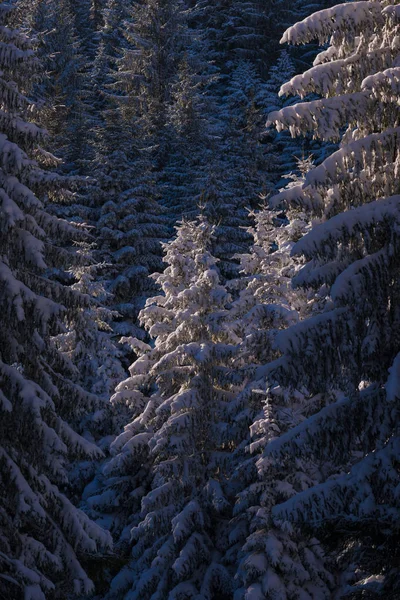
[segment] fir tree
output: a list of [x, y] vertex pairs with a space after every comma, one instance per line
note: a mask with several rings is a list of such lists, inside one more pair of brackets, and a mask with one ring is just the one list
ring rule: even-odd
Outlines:
[[136, 36], [143, 30], [153, 32], [151, 15], [138, 5], [133, 6], [112, 0], [108, 3], [104, 13], [105, 20], [93, 73], [100, 97], [97, 108], [101, 118], [92, 133], [92, 144], [95, 155], [92, 165], [98, 184], [91, 192], [90, 196], [96, 205], [96, 229], [98, 245], [97, 257], [108, 265], [103, 271], [102, 277], [106, 290], [110, 295], [108, 305], [119, 314], [112, 325], [114, 334], [126, 336], [141, 335], [136, 324], [137, 315], [146, 298], [156, 290], [148, 275], [163, 268], [161, 241], [169, 238], [172, 232], [170, 223], [159, 203], [160, 195], [157, 185], [152, 135], [143, 122], [142, 108], [137, 103], [141, 93], [137, 85], [140, 74], [133, 71], [142, 69], [142, 59], [147, 60], [150, 69], [156, 52], [147, 59], [138, 57]]
[[180, 56], [185, 46], [184, 27], [184, 14], [183, 5], [179, 2], [168, 0], [147, 0], [144, 4], [133, 4], [131, 11], [131, 21], [124, 32], [129, 43], [129, 48], [125, 50], [119, 65], [119, 85], [126, 97], [126, 101], [122, 108], [127, 117], [139, 117], [147, 135], [159, 134], [166, 121], [166, 111], [170, 98], [170, 80], [176, 73]]
[[[303, 258], [305, 265], [293, 278], [294, 285], [307, 289], [323, 292], [326, 297], [321, 314], [308, 318], [277, 336], [276, 347], [282, 357], [263, 370], [273, 388], [277, 383], [288, 390], [302, 386], [307, 392], [303, 404], [320, 395], [322, 402], [314, 404], [304, 420], [275, 440], [267, 441], [257, 465], [261, 475], [273, 465], [296, 464], [314, 472], [303, 489], [292, 489], [290, 500], [272, 505], [263, 520], [284, 527], [301, 527], [305, 541], [310, 530], [324, 540], [326, 550], [333, 544], [341, 572], [334, 589], [342, 598], [396, 594], [397, 567], [391, 553], [398, 531], [398, 522], [391, 517], [398, 512], [395, 478], [399, 460], [398, 413], [398, 279], [397, 218], [399, 198], [398, 173], [399, 158], [398, 139], [399, 114], [397, 104], [398, 84], [397, 49], [394, 42], [398, 25], [398, 9], [383, 2], [356, 2], [341, 5], [316, 13], [285, 33], [283, 41], [299, 43], [316, 39], [322, 44], [331, 42], [318, 56], [312, 68], [282, 87], [282, 92], [304, 96], [317, 92], [322, 98], [284, 108], [268, 117], [279, 129], [286, 128], [294, 135], [309, 131], [318, 139], [339, 141], [341, 147], [320, 165], [305, 174], [305, 178], [271, 200], [272, 205], [286, 207], [288, 219], [292, 220], [304, 211], [316, 220], [310, 230], [300, 237], [292, 249], [292, 254]], [[252, 578], [259, 593], [267, 594], [263, 570]], [[330, 563], [325, 560], [325, 566], [308, 573], [313, 582]], [[376, 549], [373, 560], [366, 549], [370, 544]]]
[[283, 388], [269, 389], [263, 374], [263, 365], [279, 362], [279, 352], [276, 346], [276, 340], [282, 331], [297, 323], [307, 310], [307, 297], [301, 297], [291, 289], [291, 279], [300, 267], [289, 255], [299, 232], [299, 221], [291, 223], [285, 218], [281, 220], [279, 211], [265, 209], [256, 214], [256, 226], [250, 230], [255, 242], [250, 252], [240, 257], [243, 277], [230, 283], [237, 297], [231, 310], [236, 325], [235, 330], [241, 342], [240, 351], [242, 376], [245, 386], [232, 405], [232, 414], [236, 432], [236, 449], [233, 459], [232, 485], [236, 488], [237, 500], [230, 528], [229, 540], [230, 546], [225, 558], [239, 571], [234, 599], [247, 598], [284, 597], [295, 597], [313, 586], [320, 598], [329, 597], [329, 574], [322, 569], [323, 575], [308, 581], [308, 575], [313, 561], [322, 567], [318, 554], [322, 550], [314, 544], [311, 552], [304, 540], [297, 538], [287, 529], [279, 530], [268, 518], [270, 508], [281, 498], [290, 497], [294, 489], [301, 489], [311, 478], [307, 470], [299, 466], [296, 471], [285, 472], [286, 465], [277, 464], [263, 470], [260, 478], [257, 474], [259, 453], [265, 445], [301, 421], [305, 411], [302, 407], [303, 393], [299, 390], [292, 394], [292, 402], [288, 405], [290, 395]]
[[228, 322], [230, 296], [220, 283], [215, 261], [209, 251], [212, 228], [204, 219], [198, 222], [184, 222], [177, 229], [177, 238], [165, 246], [167, 269], [156, 277], [164, 294], [149, 300], [140, 318], [155, 341], [154, 349], [132, 340], [136, 350], [145, 352], [130, 368], [131, 377], [117, 388], [116, 401], [132, 403], [138, 415], [112, 445], [114, 456], [106, 469], [107, 476], [106, 489], [90, 500], [91, 507], [113, 512], [117, 531], [125, 527], [121, 541], [127, 543], [129, 528], [133, 545], [130, 562], [113, 581], [107, 598], [230, 598], [232, 593], [231, 577], [221, 560], [225, 545], [232, 495], [229, 485], [232, 443], [227, 411], [235, 390], [233, 371], [237, 338]]
[[[86, 114], [82, 93], [84, 85], [85, 58], [81, 41], [79, 37], [75, 19], [74, 7], [70, 0], [61, 0], [61, 2], [47, 2], [42, 9], [45, 13], [43, 23], [47, 30], [43, 31], [43, 41], [39, 49], [39, 55], [50, 75], [44, 82], [40, 91], [48, 108], [44, 115], [49, 124], [49, 131], [51, 135], [51, 143], [53, 152], [63, 160], [62, 170], [76, 172], [78, 168], [78, 161], [84, 157], [85, 150], [82, 146], [87, 129]], [[40, 21], [33, 24], [40, 35]]]
[[65, 330], [65, 319], [88, 305], [88, 298], [60, 282], [63, 273], [76, 259], [71, 243], [83, 237], [77, 229], [48, 213], [45, 206], [49, 199], [63, 194], [64, 179], [40, 167], [37, 161], [48, 163], [51, 157], [41, 148], [47, 133], [28, 119], [35, 116], [35, 104], [26, 94], [31, 87], [33, 74], [38, 71], [38, 63], [28, 38], [17, 30], [7, 27], [6, 22], [9, 7], [3, 2], [0, 6], [1, 68], [1, 220], [0, 301], [3, 316], [0, 337], [1, 416], [0, 427], [0, 588], [3, 596], [9, 598], [49, 599], [74, 594], [82, 596], [92, 591], [92, 584], [83, 567], [87, 556], [110, 547], [110, 537], [70, 503], [66, 495], [69, 461], [78, 458], [97, 459], [103, 454], [96, 446], [76, 433], [71, 424], [79, 423], [83, 415], [97, 408], [96, 399], [77, 385], [73, 364], [56, 347], [53, 338]]

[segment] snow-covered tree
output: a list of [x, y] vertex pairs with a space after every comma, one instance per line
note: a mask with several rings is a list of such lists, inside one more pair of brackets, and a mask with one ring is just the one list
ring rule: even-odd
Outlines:
[[96, 446], [76, 433], [70, 424], [79, 422], [83, 415], [97, 408], [96, 399], [75, 383], [75, 370], [68, 358], [58, 351], [53, 338], [65, 330], [65, 318], [88, 305], [88, 298], [61, 283], [62, 275], [77, 259], [71, 242], [81, 240], [83, 233], [47, 212], [45, 206], [51, 197], [62, 196], [65, 180], [38, 165], [55, 161], [41, 148], [47, 132], [32, 121], [37, 113], [34, 102], [28, 96], [34, 74], [40, 70], [28, 37], [7, 26], [8, 4], [0, 3], [0, 63], [1, 67], [0, 178], [0, 302], [2, 317], [0, 332], [0, 411], [0, 589], [3, 597], [42, 600], [75, 594], [82, 597], [91, 591], [93, 586], [83, 567], [87, 557], [110, 546], [110, 537], [70, 503], [66, 495], [69, 462], [76, 458], [98, 459], [102, 453]]
[[232, 481], [238, 496], [230, 526], [229, 546], [225, 559], [237, 569], [235, 599], [286, 597], [295, 598], [313, 588], [320, 598], [329, 598], [329, 574], [325, 572], [317, 577], [309, 577], [313, 564], [322, 566], [318, 555], [321, 551], [313, 539], [311, 552], [306, 540], [297, 537], [291, 530], [277, 528], [270, 518], [271, 507], [280, 500], [290, 497], [294, 490], [301, 490], [310, 479], [310, 474], [301, 466], [288, 472], [286, 463], [272, 464], [261, 473], [257, 473], [259, 453], [266, 444], [300, 422], [306, 411], [301, 405], [305, 394], [299, 389], [290, 395], [282, 387], [270, 390], [264, 376], [263, 365], [279, 360], [279, 352], [275, 341], [282, 331], [297, 323], [308, 309], [307, 296], [295, 293], [291, 288], [291, 280], [302, 264], [290, 258], [290, 252], [301, 228], [307, 228], [307, 222], [298, 221], [291, 223], [279, 212], [265, 208], [256, 214], [255, 227], [250, 230], [255, 242], [249, 253], [240, 257], [242, 277], [230, 283], [237, 297], [231, 310], [238, 338], [242, 340], [240, 349], [241, 371], [245, 386], [230, 407], [237, 436]]
[[226, 537], [232, 501], [229, 480], [233, 435], [228, 422], [228, 408], [235, 392], [234, 364], [238, 338], [229, 324], [229, 295], [220, 283], [216, 262], [209, 251], [213, 229], [205, 220], [195, 222], [184, 222], [177, 228], [177, 238], [165, 246], [167, 269], [156, 277], [163, 294], [148, 300], [140, 318], [155, 341], [154, 348], [132, 339], [136, 351], [143, 354], [130, 368], [130, 377], [118, 386], [114, 401], [131, 404], [137, 416], [112, 445], [113, 456], [106, 468], [105, 489], [88, 501], [91, 508], [111, 513], [116, 531], [122, 531], [121, 543], [129, 546], [133, 544], [128, 564], [112, 582], [107, 598], [231, 598], [233, 581], [220, 560], [228, 541]]
[[[313, 227], [298, 239], [291, 253], [306, 262], [293, 279], [294, 286], [326, 294], [322, 311], [279, 334], [276, 339], [276, 348], [282, 355], [276, 362], [266, 365], [263, 372], [273, 389], [278, 383], [286, 390], [297, 388], [308, 390], [301, 403], [304, 407], [320, 393], [321, 402], [314, 405], [303, 421], [272, 441], [266, 440], [257, 467], [263, 478], [272, 466], [287, 464], [287, 478], [295, 465], [307, 466], [304, 489], [292, 489], [286, 502], [275, 504], [261, 520], [282, 528], [301, 527], [305, 540], [311, 531], [335, 549], [336, 565], [331, 569], [338, 575], [334, 588], [339, 598], [397, 594], [398, 567], [392, 551], [398, 531], [399, 503], [396, 484], [399, 462], [398, 405], [399, 305], [398, 269], [399, 153], [399, 52], [398, 47], [399, 7], [386, 2], [360, 2], [339, 5], [316, 13], [288, 30], [283, 37], [283, 42], [300, 43], [316, 39], [322, 44], [329, 44], [317, 57], [312, 68], [283, 86], [281, 92], [301, 95], [318, 94], [320, 98], [284, 108], [270, 115], [269, 121], [297, 136], [309, 131], [316, 139], [339, 141], [339, 149], [305, 175], [304, 179], [272, 199], [271, 205], [285, 208], [289, 222], [305, 211], [313, 221]], [[260, 598], [269, 597], [267, 571], [263, 568], [252, 576], [253, 586], [248, 582], [248, 598], [256, 588]], [[329, 563], [326, 559], [306, 576], [310, 582], [321, 576]], [[322, 598], [321, 591], [308, 591], [308, 597]], [[286, 598], [297, 597], [286, 586]], [[373, 556], [366, 550], [367, 546], [375, 549]]]
[[69, 0], [71, 8], [75, 17], [75, 24], [79, 40], [81, 42], [83, 51], [86, 57], [93, 60], [96, 53], [97, 46], [99, 39], [98, 33], [103, 24], [103, 19], [102, 10], [105, 8], [106, 0]]
[[111, 295], [110, 304], [120, 315], [114, 326], [114, 331], [125, 336], [137, 332], [136, 321], [139, 310], [143, 307], [146, 298], [155, 291], [155, 284], [148, 276], [152, 273], [161, 271], [163, 267], [161, 242], [168, 239], [171, 234], [170, 221], [157, 201], [157, 191], [149, 166], [145, 161], [137, 160], [136, 168], [148, 169], [136, 176], [130, 187], [102, 206], [97, 224], [99, 239], [98, 243], [100, 255], [109, 265], [104, 276], [104, 284]]
[[280, 33], [296, 21], [309, 15], [316, 7], [325, 8], [333, 4], [334, 0], [323, 0], [317, 3], [307, 0], [296, 0], [289, 5], [283, 0], [269, 0], [262, 2], [255, 0], [220, 0], [216, 1], [204, 0], [198, 0], [194, 3], [195, 7], [193, 14], [193, 28], [201, 27], [206, 33], [209, 43], [210, 59], [214, 61], [224, 73], [231, 73], [242, 60], [250, 62], [256, 67], [258, 74], [265, 80], [271, 67], [277, 60], [280, 52], [279, 43]]
[[101, 276], [101, 272], [106, 266], [93, 262], [92, 247], [86, 242], [80, 242], [78, 252], [82, 258], [82, 263], [70, 268], [74, 283], [70, 284], [70, 289], [92, 298], [91, 304], [76, 311], [72, 316], [72, 320], [67, 325], [66, 331], [58, 336], [55, 341], [60, 350], [69, 357], [79, 372], [79, 378], [84, 388], [99, 397], [108, 400], [112, 394], [116, 386], [124, 375], [120, 360], [121, 351], [111, 340], [111, 328], [110, 324], [116, 316], [111, 310], [107, 308], [108, 298]]
[[127, 26], [124, 32], [130, 46], [124, 53], [119, 65], [119, 85], [126, 95], [126, 102], [122, 107], [127, 116], [140, 117], [142, 123], [149, 135], [159, 133], [166, 121], [166, 112], [170, 96], [170, 80], [176, 73], [181, 54], [185, 48], [184, 24], [185, 20], [184, 6], [181, 2], [174, 0], [147, 0], [143, 4], [137, 3], [133, 4], [131, 10], [131, 21]]
[[[129, 139], [132, 144], [132, 129], [127, 122], [123, 122], [120, 114], [116, 109], [116, 95], [118, 96], [118, 89], [115, 89], [115, 74], [117, 70], [117, 64], [127, 46], [127, 42], [123, 33], [131, 13], [130, 6], [133, 1], [117, 0], [108, 0], [103, 11], [104, 22], [97, 32], [98, 43], [94, 60], [90, 73], [90, 80], [92, 87], [92, 100], [94, 111], [98, 117], [92, 132], [92, 144], [95, 151], [94, 163], [95, 169], [102, 166], [104, 171], [104, 176], [109, 175], [108, 162], [112, 163], [111, 155], [117, 156], [124, 143], [128, 147]], [[120, 170], [124, 171], [123, 157], [119, 156], [119, 164]], [[115, 180], [117, 170], [110, 176]]]
[[247, 0], [243, 3], [238, 0], [219, 0], [215, 3], [208, 0], [197, 0], [195, 7], [194, 16], [195, 22], [193, 27], [198, 27], [199, 21], [202, 28], [206, 31], [210, 46], [210, 58], [225, 72], [233, 70], [241, 60], [249, 61], [255, 66], [260, 74], [265, 75], [269, 61], [274, 60], [278, 49], [279, 31], [296, 20], [296, 10], [293, 5], [289, 6], [281, 0], [272, 0], [262, 3], [252, 0]]
[[[170, 109], [172, 130], [169, 140], [169, 159], [163, 170], [161, 179], [165, 193], [165, 204], [171, 216], [183, 214], [191, 218], [200, 211], [216, 226], [213, 253], [219, 260], [219, 267], [223, 276], [228, 279], [237, 273], [237, 265], [233, 258], [235, 254], [247, 251], [251, 241], [246, 229], [248, 222], [248, 208], [258, 205], [261, 188], [260, 176], [267, 163], [265, 152], [258, 139], [257, 130], [261, 131], [259, 110], [262, 99], [262, 84], [251, 63], [241, 62], [233, 75], [231, 83], [226, 88], [223, 101], [216, 90], [220, 75], [204, 62], [200, 65], [191, 57], [197, 72], [184, 62], [178, 82], [172, 88], [174, 101]], [[185, 124], [185, 129], [178, 124]]]
[[[278, 185], [282, 185], [282, 176], [290, 172], [294, 169], [296, 156], [302, 156], [302, 142], [292, 138], [287, 131], [277, 132], [275, 128], [270, 127], [263, 135], [263, 139], [267, 147], [269, 158], [268, 171], [273, 184]], [[270, 112], [278, 110], [282, 108], [290, 102], [285, 98], [279, 97], [279, 92], [282, 85], [295, 74], [295, 65], [289, 53], [285, 49], [281, 53], [276, 63], [271, 66], [268, 73], [268, 77], [265, 84], [263, 116], [267, 117]], [[263, 127], [267, 118], [263, 118]]]
[[[60, 172], [81, 170], [85, 161], [79, 160], [81, 144], [86, 145], [94, 126], [93, 121], [84, 105], [84, 88], [87, 83], [87, 60], [82, 51], [83, 45], [78, 36], [77, 16], [72, 0], [62, 0], [58, 2], [48, 0], [44, 2], [33, 2], [29, 6], [20, 1], [13, 13], [13, 22], [20, 22], [36, 36], [37, 54], [48, 75], [37, 78], [34, 89], [35, 96], [40, 98], [40, 119], [47, 123], [49, 134], [46, 145], [60, 159], [55, 163]], [[79, 245], [80, 264], [69, 270], [68, 277], [63, 278], [64, 283], [93, 298], [93, 305], [74, 314], [66, 332], [57, 337], [57, 344], [73, 361], [79, 372], [79, 379], [84, 388], [104, 398], [108, 397], [122, 374], [116, 342], [111, 340], [111, 330], [108, 324], [118, 316], [97, 304], [111, 303], [110, 294], [106, 292], [102, 275], [107, 266], [94, 263], [95, 244], [91, 243], [91, 253], [83, 250], [87, 244]], [[60, 194], [47, 204], [47, 209], [54, 215], [82, 225], [89, 225], [93, 234], [99, 193], [94, 180], [74, 178], [75, 194], [68, 193], [68, 201]], [[94, 169], [90, 169], [91, 175], [97, 175]], [[98, 107], [94, 106], [93, 111], [97, 111]]]
[[[89, 193], [96, 207], [95, 228], [98, 247], [96, 256], [108, 265], [103, 271], [102, 277], [106, 290], [110, 294], [108, 305], [120, 314], [112, 325], [115, 335], [139, 335], [136, 321], [139, 310], [143, 307], [145, 299], [156, 290], [148, 275], [163, 268], [161, 241], [169, 238], [172, 234], [171, 219], [167, 218], [159, 203], [160, 193], [157, 187], [154, 153], [156, 142], [142, 121], [146, 117], [137, 101], [141, 93], [137, 84], [144, 59], [137, 47], [137, 39], [133, 33], [150, 36], [149, 41], [159, 25], [152, 27], [151, 11], [147, 14], [145, 8], [136, 4], [110, 0], [104, 11], [104, 25], [100, 32], [101, 38], [92, 75], [98, 91], [97, 110], [100, 115], [92, 133], [92, 144], [95, 157], [91, 164], [98, 183]], [[158, 56], [156, 48], [146, 63], [151, 70], [153, 57]], [[149, 49], [144, 41], [144, 53]]]
[[168, 151], [160, 172], [162, 202], [173, 223], [182, 218], [192, 219], [199, 213], [202, 194], [206, 185], [205, 181], [213, 167], [214, 152], [211, 148], [212, 138], [219, 136], [221, 123], [216, 113], [217, 109], [212, 89], [214, 83], [218, 78], [217, 69], [203, 58], [205, 44], [199, 32], [189, 32], [186, 29], [187, 47], [177, 65], [177, 71], [170, 83], [170, 100], [167, 112], [167, 119], [164, 134], [164, 143]]
[[220, 108], [221, 131], [220, 138], [210, 146], [215, 156], [211, 177], [203, 182], [203, 196], [202, 201], [206, 213], [217, 226], [214, 253], [221, 261], [221, 270], [226, 277], [231, 278], [237, 274], [237, 265], [232, 258], [237, 254], [246, 252], [250, 246], [251, 238], [247, 231], [249, 209], [254, 209], [259, 203], [259, 194], [269, 186], [267, 171], [269, 160], [264, 147], [260, 142], [261, 123], [263, 119], [264, 97], [264, 85], [257, 73], [255, 68], [249, 61], [240, 61], [231, 76], [224, 94], [224, 100]]

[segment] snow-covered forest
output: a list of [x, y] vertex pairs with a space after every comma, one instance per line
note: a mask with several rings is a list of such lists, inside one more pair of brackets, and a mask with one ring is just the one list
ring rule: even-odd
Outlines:
[[400, 600], [400, 0], [360, 0], [339, 4], [325, 0], [0, 0], [0, 600]]

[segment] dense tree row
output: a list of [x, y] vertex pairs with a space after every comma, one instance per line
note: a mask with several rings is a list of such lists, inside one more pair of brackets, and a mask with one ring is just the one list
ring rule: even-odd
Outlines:
[[0, 301], [0, 599], [17, 600], [298, 600], [399, 598], [399, 433], [400, 321], [399, 254], [399, 5], [385, 0], [362, 0], [343, 4], [269, 1], [147, 0], [16, 0], [0, 3]]

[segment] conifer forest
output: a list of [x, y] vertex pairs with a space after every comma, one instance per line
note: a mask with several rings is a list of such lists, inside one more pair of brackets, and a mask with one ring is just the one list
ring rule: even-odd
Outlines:
[[0, 600], [400, 600], [400, 0], [164, 0], [0, 0]]

